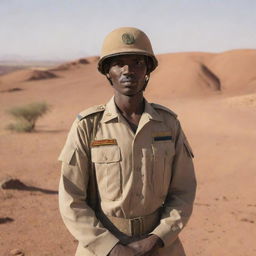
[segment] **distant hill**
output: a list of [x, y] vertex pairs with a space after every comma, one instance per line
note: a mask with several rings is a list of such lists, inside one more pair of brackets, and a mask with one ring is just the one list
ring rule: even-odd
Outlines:
[[7, 74], [14, 71], [21, 69], [24, 69], [24, 66], [10, 66], [0, 65], [0, 76], [6, 74]]
[[[256, 50], [233, 50], [220, 53], [189, 52], [179, 53], [175, 53], [156, 55], [159, 61], [159, 65], [155, 71], [151, 74], [151, 78], [145, 94], [152, 95], [166, 98], [180, 96], [205, 96], [215, 94], [223, 94], [227, 93], [236, 94], [256, 93]], [[75, 84], [82, 87], [86, 84], [87, 88], [91, 87], [91, 91], [95, 90], [94, 84], [100, 84], [104, 81], [108, 83], [104, 78], [97, 70], [97, 65], [98, 57], [92, 57], [90, 58], [83, 58], [69, 62], [54, 66], [41, 68], [35, 67], [14, 72], [0, 77], [1, 86], [8, 84], [15, 85], [13, 84], [23, 82], [34, 80], [38, 80], [47, 79], [46, 83], [51, 83], [55, 86], [63, 84], [63, 88], [68, 84]], [[57, 77], [60, 79], [48, 79]]]
[[211, 53], [196, 52], [164, 54], [157, 56], [159, 61], [159, 67], [152, 73], [152, 77], [150, 89], [150, 93], [161, 96], [169, 95], [188, 96], [205, 95], [215, 93], [252, 93], [256, 92], [256, 50], [233, 50], [215, 54]]

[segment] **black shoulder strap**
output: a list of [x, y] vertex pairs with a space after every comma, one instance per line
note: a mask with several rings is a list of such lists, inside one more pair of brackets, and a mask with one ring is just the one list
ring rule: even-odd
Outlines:
[[[103, 212], [100, 205], [99, 195], [97, 183], [95, 167], [91, 160], [90, 165], [89, 180], [87, 194], [87, 202], [89, 206], [93, 209], [96, 217], [103, 225], [103, 226], [109, 230], [118, 237], [123, 242], [121, 243], [128, 244], [131, 240], [131, 238], [124, 234], [119, 231], [107, 217]], [[101, 114], [95, 116], [93, 122], [93, 126], [92, 130], [90, 134], [91, 135], [90, 140], [90, 145], [94, 138], [95, 138], [99, 122], [101, 119], [103, 114], [101, 111]]]
[[[90, 207], [95, 211], [97, 211], [98, 208], [99, 210], [99, 200], [98, 189], [96, 180], [96, 176], [95, 167], [90, 158], [89, 179], [87, 193], [87, 202]], [[98, 113], [100, 114], [95, 115], [93, 121], [93, 125], [92, 130], [89, 135], [90, 141], [89, 139], [90, 145], [90, 146], [96, 135], [97, 130], [100, 119], [101, 120], [103, 113], [103, 112]]]

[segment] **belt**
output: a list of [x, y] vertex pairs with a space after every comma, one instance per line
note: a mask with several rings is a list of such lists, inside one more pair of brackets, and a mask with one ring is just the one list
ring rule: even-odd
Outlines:
[[110, 216], [106, 216], [116, 228], [121, 232], [129, 236], [139, 236], [147, 234], [153, 230], [159, 223], [160, 219], [160, 211], [158, 210], [150, 214], [145, 216], [141, 216], [129, 219]]

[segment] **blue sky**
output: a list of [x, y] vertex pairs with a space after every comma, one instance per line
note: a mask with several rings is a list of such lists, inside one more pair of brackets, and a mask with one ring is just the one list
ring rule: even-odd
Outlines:
[[244, 48], [256, 48], [256, 0], [132, 0], [128, 1], [112, 0], [0, 0], [0, 57], [12, 55], [24, 56], [28, 58], [51, 59], [69, 59], [99, 54], [102, 42], [107, 33], [120, 26], [135, 26], [147, 33], [151, 40], [155, 53], [161, 53], [187, 51], [200, 51], [219, 52], [231, 49]]

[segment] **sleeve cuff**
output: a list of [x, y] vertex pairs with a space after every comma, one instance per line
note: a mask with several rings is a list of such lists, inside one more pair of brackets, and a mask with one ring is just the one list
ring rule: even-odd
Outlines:
[[89, 244], [87, 248], [96, 255], [99, 256], [106, 256], [119, 241], [117, 238], [108, 231], [107, 231], [96, 239], [95, 241]]
[[155, 234], [156, 235], [162, 240], [165, 247], [170, 245], [177, 238], [179, 233], [180, 233], [181, 229], [179, 226], [180, 225], [175, 224], [171, 226], [163, 223], [160, 224], [160, 225], [155, 228], [156, 229], [152, 231], [151, 234]]

